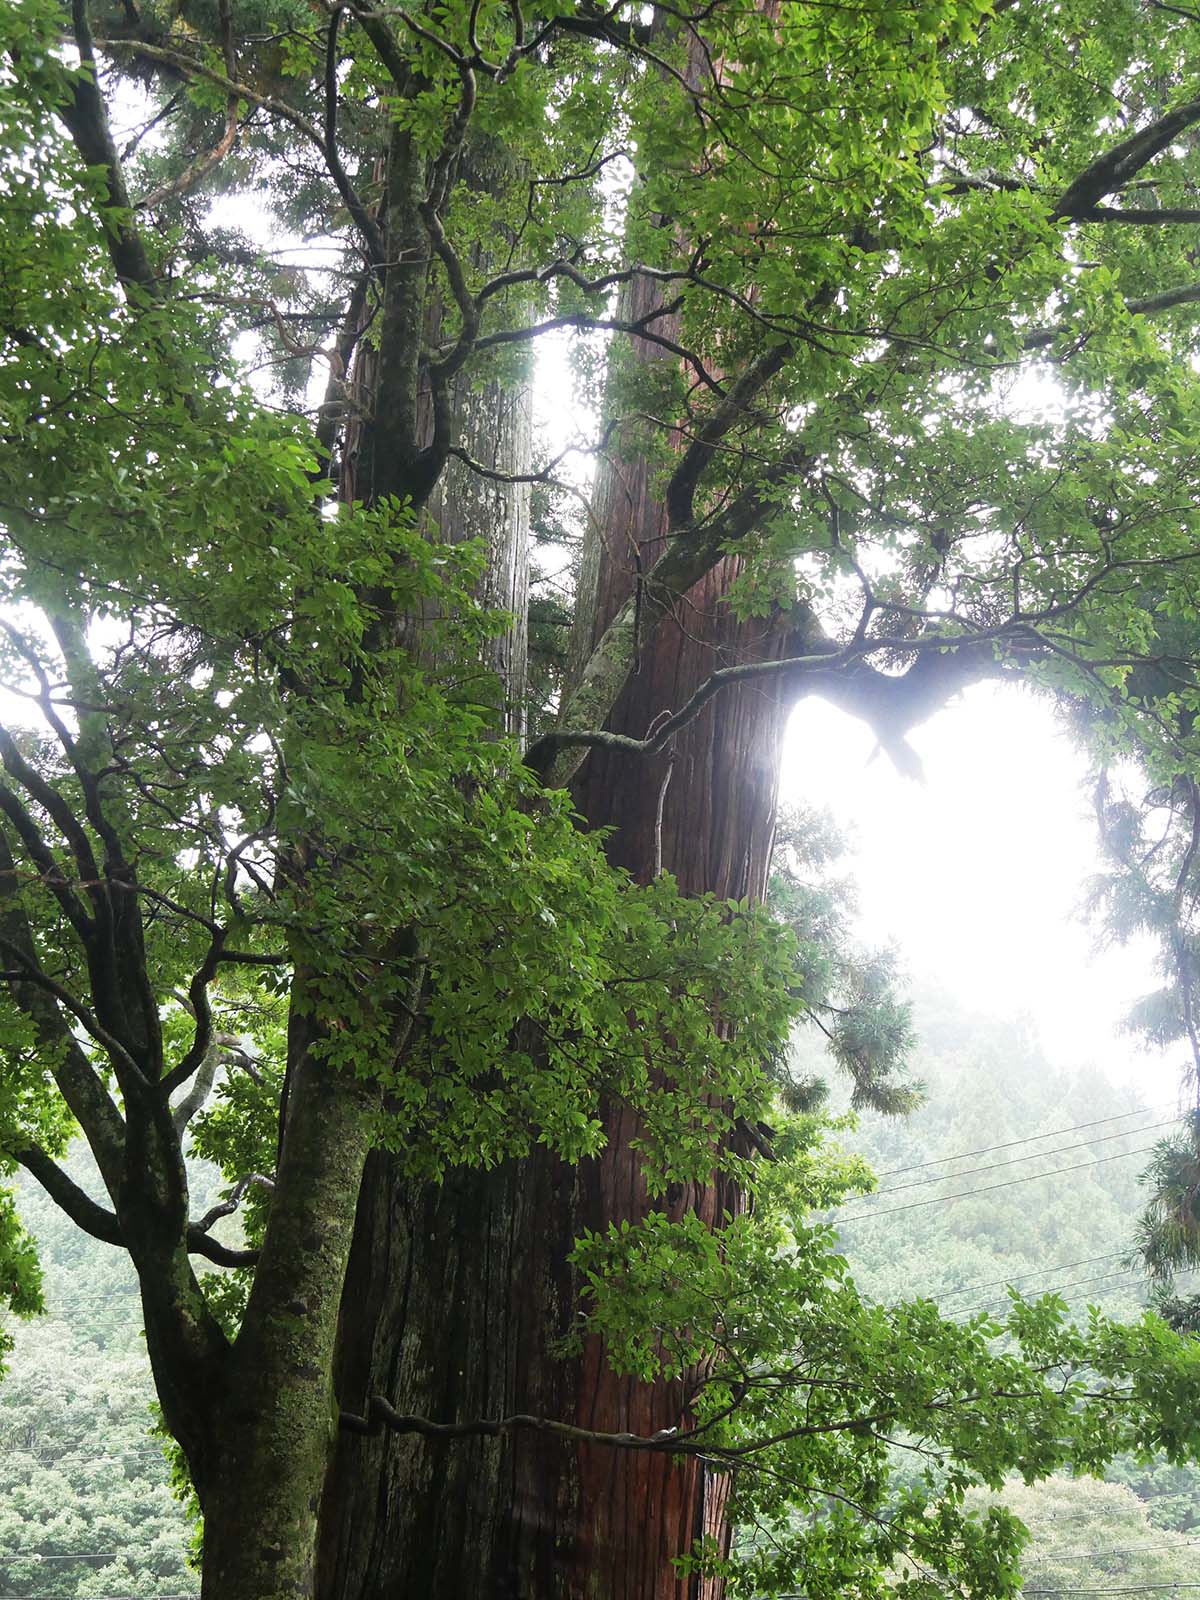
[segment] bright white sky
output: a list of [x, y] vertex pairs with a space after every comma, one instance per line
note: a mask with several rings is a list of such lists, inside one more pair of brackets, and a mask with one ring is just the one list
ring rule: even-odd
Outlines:
[[1149, 942], [1100, 951], [1079, 913], [1084, 886], [1098, 866], [1096, 835], [1085, 786], [1086, 762], [1057, 723], [1049, 703], [1011, 686], [983, 684], [966, 692], [909, 737], [925, 768], [924, 785], [900, 776], [881, 752], [872, 760], [875, 738], [863, 724], [814, 699], [802, 703], [792, 720], [785, 749], [782, 798], [827, 806], [854, 842], [863, 934], [872, 942], [895, 942], [912, 979], [937, 983], [970, 1007], [998, 1016], [1031, 1020], [1050, 1059], [1062, 1067], [1094, 1063], [1116, 1081], [1145, 1085], [1146, 1103], [1173, 1098], [1181, 1077], [1181, 1049], [1152, 1055], [1119, 1029], [1123, 1012], [1143, 993], [1158, 986]]

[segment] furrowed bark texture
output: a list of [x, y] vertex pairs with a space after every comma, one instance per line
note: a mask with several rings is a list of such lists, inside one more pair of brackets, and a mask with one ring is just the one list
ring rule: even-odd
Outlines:
[[[683, 893], [760, 900], [764, 894], [774, 836], [779, 751], [791, 695], [784, 681], [741, 686], [715, 698], [660, 757], [651, 759], [594, 749], [575, 788], [577, 804], [592, 826], [611, 828], [609, 858], [644, 882], [660, 870], [674, 874]], [[674, 1562], [705, 1535], [726, 1547], [726, 1482], [694, 1460], [583, 1447], [574, 1460], [577, 1559], [560, 1592], [574, 1600], [713, 1600], [720, 1591], [701, 1578], [680, 1576]], [[738, 566], [727, 559], [669, 609], [643, 613], [637, 668], [607, 723], [612, 730], [643, 738], [662, 715], [680, 706], [715, 667], [781, 655], [788, 649], [786, 624], [778, 617], [737, 622], [724, 599]], [[594, 643], [664, 547], [665, 518], [643, 459], [613, 462], [598, 484], [595, 557], [586, 576], [594, 588], [580, 611], [584, 648]], [[574, 1375], [575, 1421], [592, 1429], [649, 1433], [688, 1422], [679, 1384], [646, 1384], [612, 1373], [593, 1340]], [[611, 1111], [606, 1148], [582, 1170], [574, 1232], [643, 1218], [651, 1207], [631, 1141], [638, 1130], [628, 1109]], [[712, 1225], [741, 1204], [735, 1186], [719, 1181], [672, 1188], [666, 1208], [675, 1218], [694, 1211]], [[653, 287], [638, 282], [630, 295], [634, 317], [650, 307]], [[657, 349], [639, 346], [644, 359], [657, 359]]]
[[[434, 536], [450, 543], [480, 538], [486, 541], [488, 560], [479, 597], [485, 607], [509, 614], [511, 624], [492, 640], [486, 665], [496, 673], [502, 694], [506, 731], [519, 740], [524, 740], [528, 634], [530, 486], [485, 478], [457, 458], [451, 458], [426, 507], [436, 529]], [[532, 399], [528, 378], [520, 375], [509, 382], [493, 381], [478, 389], [466, 368], [453, 379], [451, 405], [458, 422], [459, 444], [482, 466], [501, 475], [528, 473], [532, 462]]]
[[[627, 1113], [612, 1111], [605, 1154], [572, 1170], [542, 1152], [497, 1173], [456, 1173], [441, 1190], [417, 1189], [400, 1182], [384, 1157], [369, 1162], [343, 1311], [338, 1383], [342, 1407], [362, 1415], [371, 1394], [383, 1394], [400, 1410], [447, 1422], [524, 1412], [573, 1422], [594, 1430], [646, 1433], [687, 1422], [682, 1384], [646, 1385], [612, 1375], [594, 1343], [578, 1361], [558, 1358], [553, 1342], [569, 1326], [575, 1304], [567, 1253], [581, 1230], [644, 1216], [650, 1205], [630, 1140], [637, 1130]], [[409, 1437], [343, 1438], [327, 1491], [318, 1593], [322, 1600], [459, 1600], [715, 1600], [716, 1591], [699, 1579], [681, 1577], [674, 1564], [703, 1534], [725, 1543], [725, 1485], [692, 1461], [518, 1436], [430, 1445]], [[594, 827], [613, 827], [610, 857], [644, 881], [661, 868], [674, 873], [686, 892], [759, 899], [764, 891], [773, 835], [778, 754], [787, 690], [775, 682], [719, 696], [663, 757], [654, 761], [593, 752], [576, 791], [580, 809]], [[737, 623], [721, 600], [736, 570], [727, 562], [683, 598], [672, 615], [646, 614], [639, 667], [609, 725], [639, 737], [663, 710], [678, 706], [715, 665], [781, 650], [784, 630], [775, 621]], [[629, 458], [607, 471], [599, 487], [585, 595], [587, 646], [628, 596], [637, 580], [661, 550], [662, 514], [644, 461]], [[677, 1188], [668, 1198], [673, 1215], [695, 1209], [711, 1223], [740, 1203], [736, 1191], [717, 1183]]]
[[[376, 1152], [366, 1166], [342, 1308], [336, 1379], [341, 1408], [364, 1415], [371, 1394], [383, 1394], [428, 1417], [501, 1416], [519, 1393], [541, 1414], [559, 1415], [563, 1402], [546, 1343], [568, 1298], [553, 1276], [563, 1270], [571, 1209], [561, 1191], [574, 1181], [570, 1169], [548, 1162], [530, 1177], [514, 1163], [492, 1173], [458, 1170], [439, 1187], [408, 1182], [390, 1156]], [[535, 1442], [515, 1461], [505, 1441], [480, 1439], [430, 1446], [417, 1438], [345, 1436], [340, 1440], [324, 1498], [316, 1593], [324, 1600], [372, 1596], [552, 1594], [554, 1520], [548, 1545], [539, 1536], [535, 1507], [559, 1469], [561, 1453], [554, 1443]], [[532, 406], [529, 379], [520, 367], [479, 387], [467, 368], [452, 378], [449, 404], [456, 421], [455, 446], [497, 477], [485, 477], [452, 456], [424, 508], [430, 537], [449, 543], [481, 538], [488, 550], [480, 602], [510, 614], [512, 624], [492, 642], [487, 664], [498, 676], [509, 734], [523, 737], [526, 686], [530, 486], [503, 480], [529, 472], [532, 460]], [[487, 187], [487, 161], [476, 151], [468, 182]], [[427, 337], [435, 338], [441, 311], [435, 302], [427, 312]], [[426, 435], [433, 423], [427, 393], [420, 409]], [[369, 352], [358, 381], [373, 382]]]

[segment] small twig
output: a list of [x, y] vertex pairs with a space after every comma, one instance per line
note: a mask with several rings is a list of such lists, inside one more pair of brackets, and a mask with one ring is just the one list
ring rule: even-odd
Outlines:
[[239, 1179], [226, 1199], [213, 1205], [200, 1219], [189, 1225], [189, 1236], [208, 1233], [216, 1222], [232, 1214], [237, 1210], [250, 1187], [257, 1185], [273, 1191], [275, 1187], [275, 1179], [253, 1171]]

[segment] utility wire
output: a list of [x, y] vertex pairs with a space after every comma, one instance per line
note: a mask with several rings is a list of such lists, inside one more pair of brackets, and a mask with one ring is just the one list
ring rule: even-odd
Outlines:
[[149, 1553], [141, 1549], [124, 1549], [124, 1550], [89, 1552], [73, 1552], [50, 1554], [11, 1552], [0, 1552], [0, 1562], [22, 1561], [37, 1564], [65, 1561], [111, 1559], [123, 1559], [133, 1557], [144, 1557]]
[[1181, 1544], [1172, 1542], [1147, 1544], [1141, 1543], [1126, 1547], [1074, 1552], [1062, 1554], [1044, 1554], [1037, 1556], [1040, 1561], [1061, 1561], [1102, 1557], [1121, 1556], [1165, 1549], [1180, 1550], [1196, 1545], [1200, 1540], [1192, 1538]]
[[[1162, 1490], [1144, 1496], [1138, 1495], [1135, 1490], [1130, 1489], [1140, 1504], [1146, 1504], [1160, 1500], [1195, 1493], [1200, 1484], [1195, 1483], [1181, 1488]], [[1105, 1508], [1094, 1508], [1086, 1512], [1063, 1515], [1053, 1514], [1038, 1518], [1038, 1526], [1043, 1522], [1065, 1523], [1091, 1519], [1104, 1512]], [[1129, 1485], [1115, 1483], [1111, 1480], [1100, 1480], [1115, 1487], [1129, 1488]], [[1191, 1532], [1195, 1530], [1185, 1530]]]
[[[1023, 1596], [1092, 1595], [1125, 1594], [1152, 1592], [1165, 1592], [1200, 1589], [1200, 1582], [1163, 1582], [1149, 1584], [1099, 1588], [1026, 1588], [1018, 1593]], [[102, 1600], [123, 1600], [123, 1597], [102, 1597]]]
[[1069, 1270], [1079, 1266], [1088, 1265], [1113, 1259], [1123, 1253], [1115, 1251], [1092, 1258], [1083, 1258], [1071, 1262], [1050, 1264], [1018, 1274], [1012, 1274], [1002, 1278], [972, 1283], [953, 1290], [932, 1292], [928, 1297], [940, 1301], [996, 1286], [1003, 1286], [1017, 1281], [1022, 1278], [1039, 1274], [1044, 1271]]
[[873, 1192], [879, 1197], [888, 1196], [914, 1188], [952, 1181], [964, 1177], [994, 1170], [1022, 1162], [1047, 1158], [1100, 1143], [1124, 1138], [1178, 1124], [1178, 1118], [1171, 1119], [1134, 1130], [1126, 1130], [1101, 1136], [1052, 1149], [1034, 1152], [951, 1174], [917, 1180], [903, 1185], [893, 1186]]
[[923, 1169], [931, 1165], [938, 1165], [1015, 1147], [1019, 1145], [1083, 1130], [1136, 1116], [1144, 1115], [1165, 1109], [1174, 1102], [1169, 1101], [1159, 1104], [1079, 1124], [1047, 1131], [1041, 1134], [1031, 1135], [987, 1147], [982, 1147], [878, 1173], [878, 1177], [884, 1178]]
[[844, 1223], [892, 1215], [935, 1204], [944, 1204], [962, 1198], [974, 1197], [1025, 1182], [1064, 1175], [1086, 1169], [1118, 1159], [1152, 1153], [1154, 1147], [1143, 1147], [1132, 1151], [1121, 1152], [1039, 1174], [1030, 1174], [962, 1192], [907, 1203], [901, 1206], [882, 1209], [871, 1209], [837, 1218], [835, 1225], [839, 1230]]
[[[1129, 1275], [1136, 1270], [1132, 1268], [1124, 1268], [1119, 1271], [1059, 1284], [1054, 1284], [1030, 1291], [1020, 1291], [1024, 1299], [1037, 1299], [1049, 1294], [1059, 1294], [1066, 1290], [1102, 1282]], [[1005, 1297], [991, 1300], [968, 1310], [955, 1309], [949, 1320], [956, 1321], [996, 1308], [1000, 1308], [1012, 1303]]]

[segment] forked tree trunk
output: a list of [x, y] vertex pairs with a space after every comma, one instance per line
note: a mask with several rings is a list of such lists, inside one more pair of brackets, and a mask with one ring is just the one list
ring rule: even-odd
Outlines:
[[[372, 1158], [362, 1196], [343, 1312], [338, 1392], [344, 1407], [362, 1414], [372, 1394], [384, 1395], [400, 1410], [441, 1422], [523, 1413], [572, 1420], [593, 1430], [650, 1432], [686, 1421], [681, 1385], [639, 1383], [612, 1375], [594, 1343], [579, 1360], [563, 1361], [554, 1348], [576, 1309], [567, 1254], [579, 1231], [645, 1215], [649, 1206], [626, 1113], [612, 1112], [605, 1153], [573, 1170], [542, 1151], [493, 1173], [457, 1172], [439, 1190], [405, 1184], [385, 1157]], [[327, 1600], [689, 1600], [715, 1592], [674, 1565], [703, 1534], [725, 1543], [725, 1487], [694, 1462], [586, 1445], [576, 1449], [523, 1432], [499, 1439], [429, 1445], [412, 1436], [343, 1437], [325, 1501], [318, 1594]], [[774, 682], [719, 696], [659, 760], [593, 754], [576, 789], [580, 811], [594, 827], [613, 827], [609, 856], [641, 881], [670, 870], [685, 892], [758, 900], [764, 891], [773, 837], [779, 747], [786, 690]], [[778, 621], [737, 623], [722, 599], [736, 571], [728, 562], [695, 588], [674, 616], [647, 619], [640, 664], [609, 725], [639, 736], [663, 710], [678, 706], [715, 665], [780, 652], [785, 633]], [[661, 549], [661, 514], [644, 462], [632, 459], [606, 470], [600, 485], [584, 584], [582, 646], [589, 646]], [[696, 1210], [712, 1223], [740, 1203], [729, 1185], [679, 1186], [668, 1198], [673, 1215]]]

